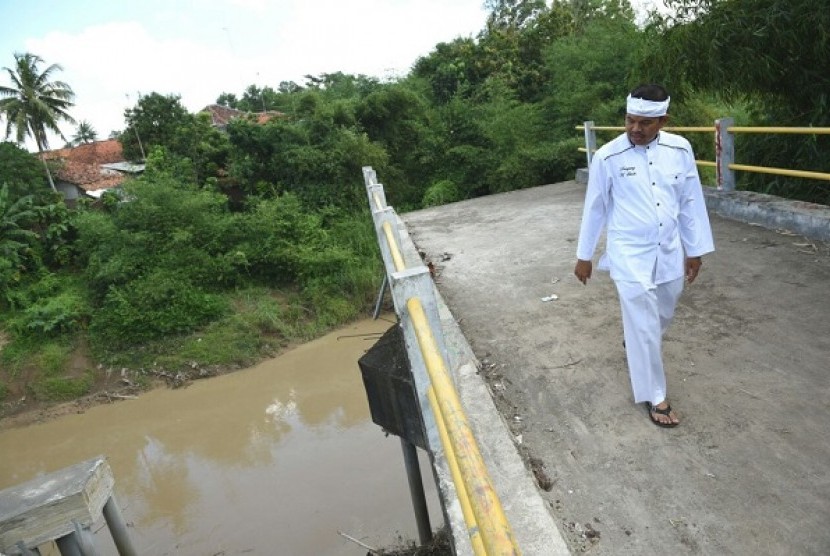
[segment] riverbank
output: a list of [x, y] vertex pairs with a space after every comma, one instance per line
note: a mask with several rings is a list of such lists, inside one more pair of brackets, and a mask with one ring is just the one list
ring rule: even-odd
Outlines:
[[[278, 326], [239, 326], [240, 322], [254, 321], [250, 313], [257, 303], [237, 304], [238, 313], [228, 322], [219, 322], [206, 329], [190, 335], [142, 346], [113, 358], [107, 363], [96, 361], [87, 344], [81, 336], [52, 344], [48, 343], [28, 357], [19, 357], [2, 351], [8, 346], [15, 348], [9, 341], [9, 336], [0, 332], [0, 355], [6, 363], [0, 370], [0, 430], [40, 423], [65, 415], [83, 412], [94, 406], [134, 399], [143, 393], [158, 388], [185, 388], [195, 381], [235, 372], [262, 362], [322, 336], [337, 328], [361, 321], [365, 316], [349, 319], [335, 325], [325, 325], [310, 319], [296, 319]], [[380, 317], [390, 323], [395, 322], [393, 314]]]

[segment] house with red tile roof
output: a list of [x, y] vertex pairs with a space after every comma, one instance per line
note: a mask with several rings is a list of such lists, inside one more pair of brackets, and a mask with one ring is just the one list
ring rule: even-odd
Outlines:
[[124, 157], [121, 144], [116, 138], [82, 144], [74, 147], [48, 151], [43, 155], [54, 169], [54, 177], [56, 188], [64, 195], [65, 199], [71, 201], [84, 196], [98, 198], [107, 190], [120, 186], [128, 177], [140, 174], [144, 169], [144, 165], [128, 163]]

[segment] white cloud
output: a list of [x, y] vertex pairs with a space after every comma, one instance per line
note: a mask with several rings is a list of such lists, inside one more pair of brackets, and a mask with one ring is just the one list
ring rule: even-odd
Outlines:
[[57, 77], [71, 85], [76, 95], [76, 108], [73, 112], [76, 118], [90, 121], [102, 138], [112, 130], [123, 128], [123, 110], [135, 104], [139, 93], [181, 94], [183, 103], [191, 110], [196, 110], [213, 101], [224, 88], [238, 86], [238, 81], [228, 77], [228, 71], [236, 65], [227, 52], [215, 46], [198, 44], [185, 39], [160, 40], [151, 36], [141, 24], [133, 22], [114, 22], [88, 28], [76, 35], [58, 32], [48, 34], [43, 38], [29, 41], [26, 47], [48, 61], [59, 60], [65, 71]]
[[263, 12], [267, 9], [268, 5], [268, 0], [230, 0], [231, 5], [237, 6], [241, 8], [250, 10], [258, 12]]
[[[335, 0], [266, 2], [262, 0], [215, 0], [183, 13], [174, 4], [148, 15], [145, 21], [115, 21], [83, 28], [78, 32], [53, 31], [26, 41], [25, 50], [39, 54], [47, 63], [60, 63], [65, 70], [54, 77], [68, 83], [76, 93], [76, 105], [71, 113], [78, 121], [88, 120], [101, 138], [124, 127], [123, 110], [135, 104], [138, 93], [180, 94], [186, 108], [195, 111], [212, 102], [223, 92], [241, 93], [249, 84], [277, 86], [281, 81], [304, 82], [303, 76], [340, 71], [382, 77], [405, 76], [418, 56], [428, 54], [437, 43], [478, 33], [486, 19], [479, 0], [424, 0], [417, 2], [398, 0]], [[74, 125], [64, 123], [61, 127], [68, 139], [75, 131]], [[51, 146], [62, 146], [58, 139]]]

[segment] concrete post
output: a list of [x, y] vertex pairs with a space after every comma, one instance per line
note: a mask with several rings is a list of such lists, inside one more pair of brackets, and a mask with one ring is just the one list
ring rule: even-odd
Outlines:
[[593, 153], [596, 149], [596, 133], [594, 129], [594, 121], [584, 121], [584, 130], [586, 153], [587, 167], [590, 172], [590, 169]]
[[734, 125], [734, 118], [723, 118], [715, 120], [716, 181], [717, 190], [730, 191], [735, 190], [735, 172], [728, 167], [735, 162], [734, 155], [734, 136], [728, 132], [728, 128]]
[[[388, 207], [384, 189], [382, 184], [367, 185], [367, 194], [371, 212], [372, 211], [376, 211]], [[376, 206], [375, 197], [379, 199], [381, 204], [380, 208]]]
[[377, 178], [376, 173], [371, 166], [363, 166], [362, 169], [365, 184], [367, 187], [374, 184], [377, 184]]

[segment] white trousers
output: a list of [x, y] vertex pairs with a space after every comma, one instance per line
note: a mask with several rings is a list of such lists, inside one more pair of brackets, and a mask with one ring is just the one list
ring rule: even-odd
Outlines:
[[656, 405], [666, 400], [666, 381], [662, 358], [662, 338], [672, 321], [676, 305], [683, 290], [684, 278], [679, 279], [666, 283], [645, 285], [639, 282], [615, 281], [619, 296], [621, 307], [628, 367], [635, 403], [649, 402]]

